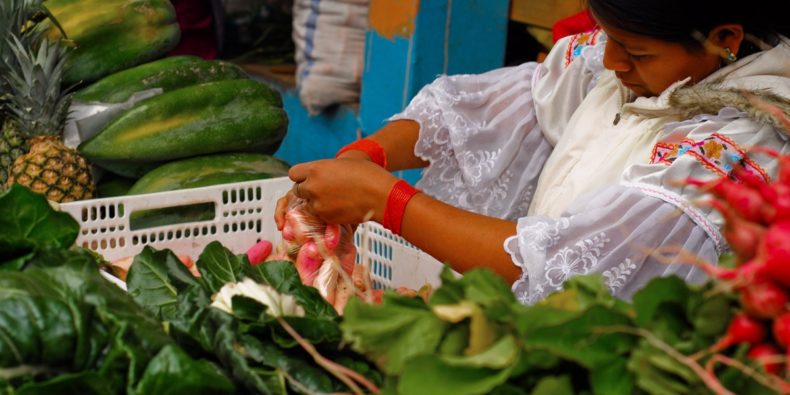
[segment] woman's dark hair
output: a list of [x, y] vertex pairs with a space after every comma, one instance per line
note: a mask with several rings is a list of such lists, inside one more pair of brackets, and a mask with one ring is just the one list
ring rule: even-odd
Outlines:
[[[790, 0], [587, 0], [588, 7], [596, 19], [602, 23], [633, 33], [667, 41], [680, 43], [690, 48], [703, 48], [699, 38], [700, 32], [704, 37], [716, 26], [729, 23], [744, 25], [744, 32], [770, 45], [777, 45], [783, 36], [790, 37]], [[743, 57], [760, 50], [759, 44], [747, 36], [737, 55]]]

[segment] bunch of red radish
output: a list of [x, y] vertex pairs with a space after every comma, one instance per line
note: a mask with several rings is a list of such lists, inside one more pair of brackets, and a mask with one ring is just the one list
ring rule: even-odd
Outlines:
[[747, 356], [759, 362], [769, 375], [782, 375], [783, 365], [785, 378], [790, 377], [790, 364], [786, 363], [790, 346], [790, 156], [783, 156], [772, 150], [758, 149], [778, 159], [779, 167], [778, 178], [773, 182], [769, 182], [741, 167], [734, 169], [732, 178], [722, 178], [708, 183], [690, 178], [687, 183], [698, 187], [714, 196], [710, 204], [721, 212], [726, 222], [722, 233], [729, 243], [736, 260], [736, 267], [731, 269], [706, 264], [702, 265], [708, 273], [733, 289], [738, 294], [742, 310], [733, 317], [726, 334], [710, 351], [717, 352], [737, 344], [747, 343], [751, 346]]

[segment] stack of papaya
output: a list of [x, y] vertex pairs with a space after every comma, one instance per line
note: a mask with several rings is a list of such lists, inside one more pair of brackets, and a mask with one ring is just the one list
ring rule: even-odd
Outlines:
[[219, 60], [206, 60], [192, 56], [163, 57], [178, 43], [180, 34], [174, 8], [168, 0], [104, 0], [100, 2], [84, 2], [69, 0], [45, 0], [44, 5], [55, 20], [47, 35], [65, 37], [74, 47], [64, 74], [64, 85], [76, 86], [71, 105], [106, 107], [126, 103], [124, 110], [114, 113], [93, 135], [82, 140], [77, 149], [90, 163], [106, 171], [96, 187], [100, 197], [131, 193], [148, 193], [287, 175], [288, 165], [271, 156], [285, 136], [288, 121], [279, 92], [263, 82], [252, 79], [235, 64]]

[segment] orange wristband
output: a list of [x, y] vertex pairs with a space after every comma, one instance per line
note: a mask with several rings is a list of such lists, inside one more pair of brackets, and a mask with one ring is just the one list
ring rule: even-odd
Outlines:
[[403, 180], [398, 180], [389, 192], [381, 224], [395, 234], [400, 235], [402, 222], [406, 207], [411, 198], [420, 191]]
[[371, 159], [375, 163], [381, 167], [386, 169], [387, 162], [384, 150], [379, 143], [372, 140], [363, 138], [346, 145], [337, 152], [335, 157], [337, 157], [343, 153], [350, 150], [358, 150], [366, 153]]

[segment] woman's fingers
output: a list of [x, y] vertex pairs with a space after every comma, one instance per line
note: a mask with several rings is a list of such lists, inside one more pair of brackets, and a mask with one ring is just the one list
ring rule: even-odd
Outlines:
[[285, 224], [285, 214], [287, 210], [288, 206], [290, 202], [294, 197], [293, 189], [277, 200], [277, 203], [276, 203], [274, 219], [278, 230], [282, 230]]

